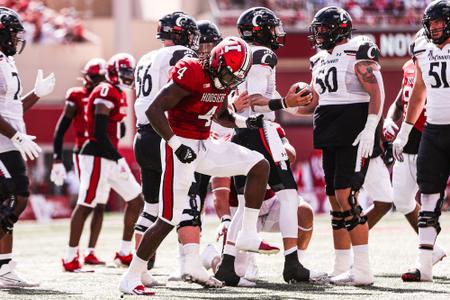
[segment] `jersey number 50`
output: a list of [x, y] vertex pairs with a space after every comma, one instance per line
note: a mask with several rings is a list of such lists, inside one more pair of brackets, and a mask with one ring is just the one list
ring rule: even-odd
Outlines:
[[336, 67], [331, 67], [328, 71], [324, 71], [319, 73], [319, 75], [315, 78], [315, 82], [319, 85], [321, 89], [318, 94], [322, 94], [328, 91], [328, 93], [335, 92], [336, 92], [338, 88], [337, 77], [337, 71]]

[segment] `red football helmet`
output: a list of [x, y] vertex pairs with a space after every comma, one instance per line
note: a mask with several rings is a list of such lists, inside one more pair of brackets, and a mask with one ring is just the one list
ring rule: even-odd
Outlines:
[[231, 89], [236, 87], [244, 81], [252, 65], [252, 54], [248, 45], [243, 39], [235, 37], [227, 37], [215, 47], [211, 51], [209, 62], [209, 72], [214, 84], [217, 89]]
[[109, 59], [107, 64], [107, 68], [106, 79], [113, 84], [128, 88], [132, 87], [134, 80], [134, 72], [136, 64], [133, 56], [129, 54], [125, 53], [118, 53]]
[[100, 82], [105, 80], [106, 70], [106, 61], [102, 58], [92, 58], [87, 62], [82, 70], [83, 78], [83, 84], [87, 87], [85, 88], [91, 89], [96, 86]]

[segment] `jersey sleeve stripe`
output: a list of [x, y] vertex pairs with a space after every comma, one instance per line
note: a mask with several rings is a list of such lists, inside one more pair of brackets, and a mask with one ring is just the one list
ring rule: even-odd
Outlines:
[[112, 109], [115, 107], [114, 103], [109, 100], [100, 98], [96, 98], [93, 103], [96, 104], [104, 104], [107, 108]]

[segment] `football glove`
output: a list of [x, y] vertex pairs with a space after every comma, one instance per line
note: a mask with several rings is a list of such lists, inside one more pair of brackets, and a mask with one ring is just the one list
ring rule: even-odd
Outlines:
[[248, 117], [245, 122], [246, 122], [246, 127], [249, 129], [254, 129], [263, 128], [264, 124], [264, 119], [263, 121], [264, 115], [262, 114], [259, 115], [255, 117], [255, 116]]
[[59, 186], [63, 185], [64, 181], [67, 177], [66, 169], [62, 163], [54, 163], [52, 168], [50, 176], [50, 180], [56, 185]]
[[43, 150], [32, 140], [36, 139], [36, 137], [19, 132], [15, 132], [17, 133], [11, 138], [11, 140], [13, 144], [20, 152], [22, 156], [25, 161], [29, 158], [29, 159], [33, 160], [39, 156], [39, 153]]
[[369, 114], [367, 118], [366, 124], [364, 128], [360, 133], [355, 140], [352, 145], [354, 146], [358, 146], [358, 155], [362, 158], [367, 158], [371, 156], [373, 151], [375, 137], [375, 133], [378, 123], [378, 116], [373, 114]]
[[397, 130], [399, 129], [395, 122], [390, 118], [386, 118], [384, 121], [383, 126], [383, 134], [387, 141], [393, 141], [395, 137], [396, 133]]
[[228, 228], [231, 222], [231, 218], [229, 215], [225, 215], [221, 217], [221, 222], [217, 228], [216, 241], [220, 241], [219, 240], [223, 235], [224, 240], [223, 244], [227, 243], [226, 242]]
[[52, 73], [45, 78], [43, 78], [43, 72], [40, 68], [37, 73], [34, 89], [34, 94], [38, 97], [40, 98], [49, 95], [54, 90], [55, 84], [55, 77], [54, 73]]
[[183, 163], [190, 163], [195, 160], [197, 156], [194, 150], [188, 146], [182, 144], [180, 139], [175, 135], [174, 134], [167, 142], [170, 147], [174, 150], [175, 154], [179, 160]]
[[408, 124], [410, 123], [403, 122], [399, 131], [393, 143], [393, 150], [395, 159], [401, 162], [403, 162], [403, 154], [402, 156], [404, 146], [408, 143], [409, 135], [413, 127], [413, 124]]

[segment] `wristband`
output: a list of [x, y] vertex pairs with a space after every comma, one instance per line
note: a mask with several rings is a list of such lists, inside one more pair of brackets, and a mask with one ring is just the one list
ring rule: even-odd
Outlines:
[[167, 144], [175, 151], [182, 145], [181, 141], [178, 136], [174, 135], [167, 141]]
[[235, 122], [237, 128], [247, 128], [246, 119], [247, 121], [247, 119], [239, 115], [234, 114]]
[[280, 98], [282, 99], [273, 99], [269, 100], [268, 105], [269, 109], [273, 111], [280, 110], [286, 108], [286, 107], [285, 103], [284, 98]]

